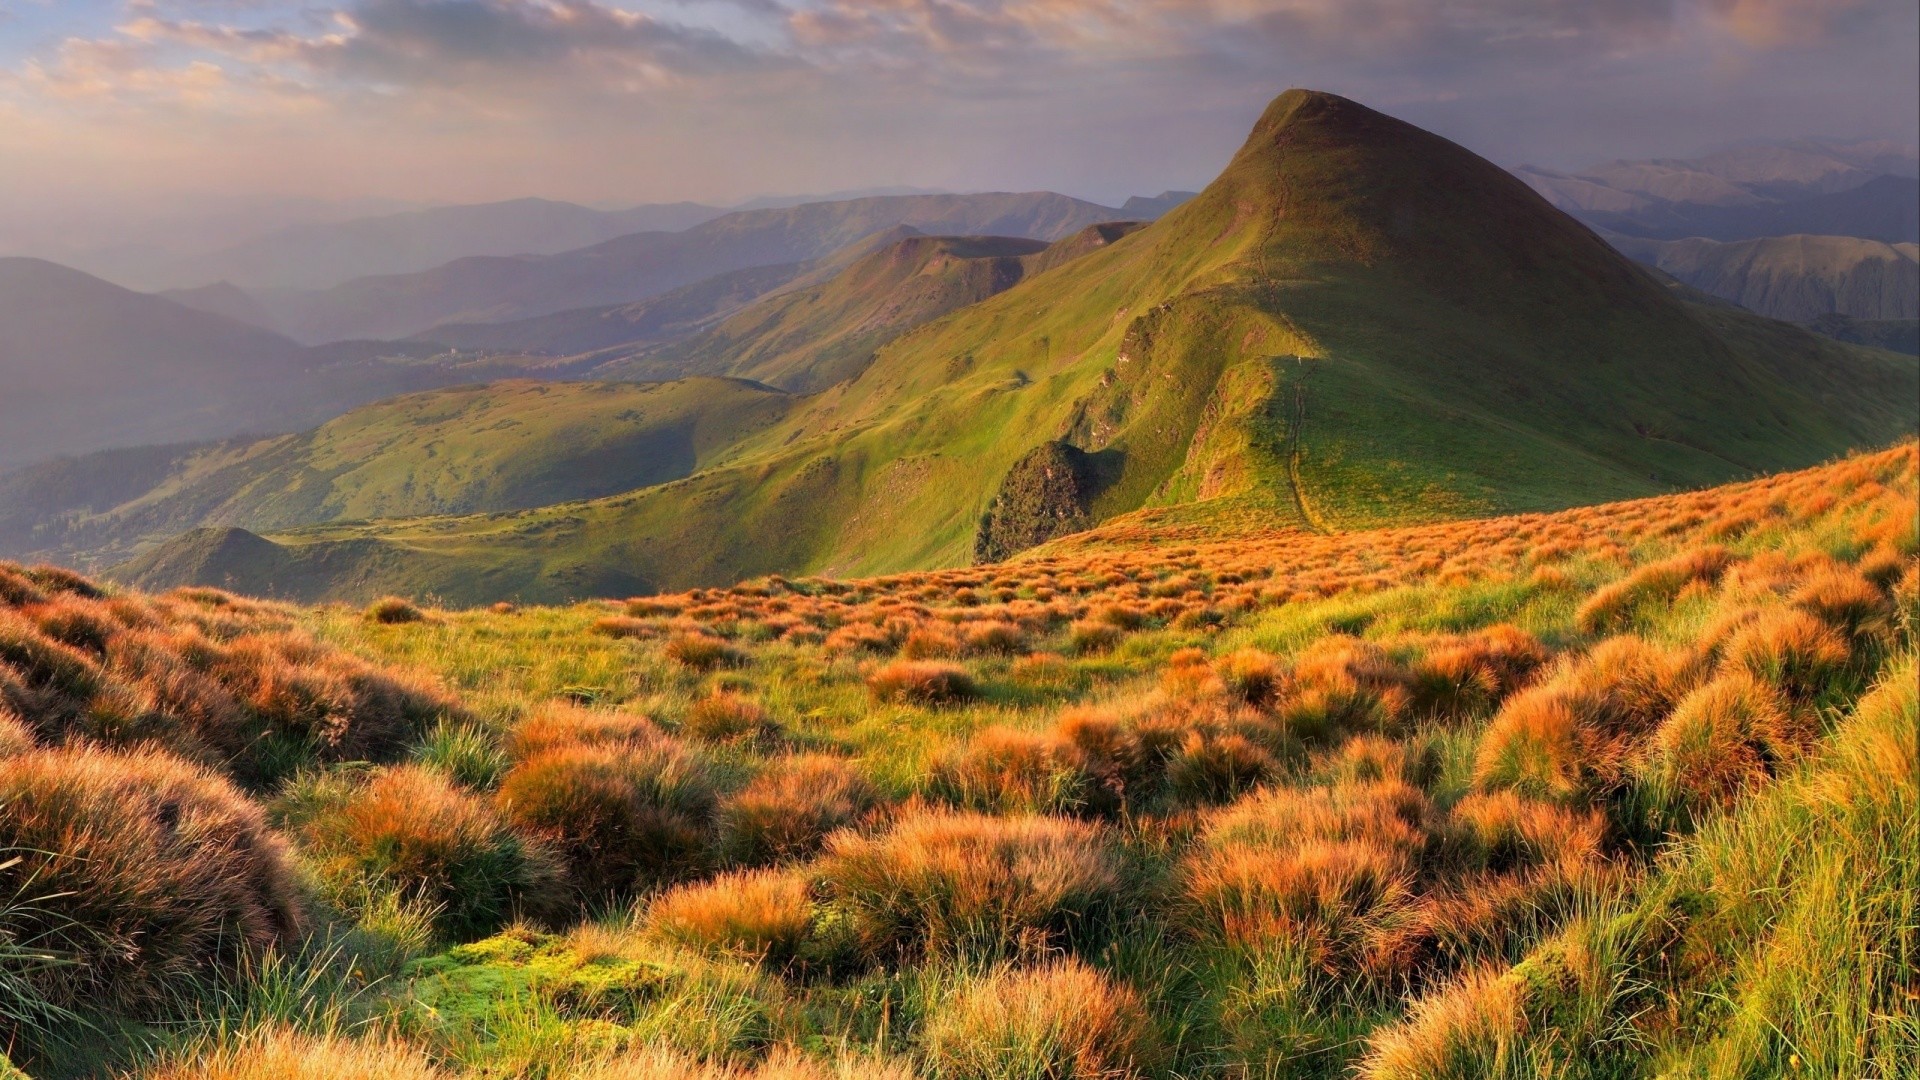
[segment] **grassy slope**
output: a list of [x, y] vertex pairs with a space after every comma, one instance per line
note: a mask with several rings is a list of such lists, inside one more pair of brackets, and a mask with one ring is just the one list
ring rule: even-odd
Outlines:
[[[1088, 813], [1067, 787], [1027, 786], [1019, 762], [975, 750], [1059, 738], [1070, 715], [1118, 717], [1144, 731], [1243, 732], [1279, 756], [1248, 788], [1362, 798], [1371, 779], [1405, 777], [1420, 801], [1422, 900], [1514, 884], [1473, 865], [1469, 805], [1500, 791], [1475, 772], [1510, 689], [1434, 718], [1379, 701], [1349, 726], [1307, 727], [1306, 687], [1342, 649], [1380, 647], [1363, 678], [1431, 678], [1456, 635], [1510, 623], [1561, 661], [1522, 680], [1549, 684], [1616, 633], [1641, 640], [1692, 685], [1741, 664], [1725, 630], [1741, 612], [1815, 612], [1849, 627], [1847, 655], [1798, 699], [1820, 740], [1690, 826], [1643, 832], [1650, 728], [1595, 766], [1628, 762], [1626, 787], [1521, 799], [1550, 831], [1556, 811], [1599, 812], [1605, 840], [1566, 873], [1571, 895], [1523, 893], [1496, 918], [1457, 950], [1417, 954], [1406, 980], [1365, 969], [1344, 953], [1307, 963], [1283, 941], [1232, 939], [1183, 899], [1215, 798], [1176, 789], [1133, 791], [1126, 815], [1096, 826], [1102, 849], [1126, 868], [1127, 916], [1083, 927], [1068, 949], [1141, 997], [1158, 1055], [1127, 1077], [1398, 1078], [1896, 1076], [1920, 1041], [1908, 974], [1915, 947], [1913, 648], [1920, 610], [1920, 460], [1910, 446], [1741, 486], [1557, 513], [1329, 536], [1275, 535], [1182, 546], [1149, 542], [1123, 524], [1005, 565], [854, 581], [757, 581], [635, 605], [428, 613], [423, 621], [383, 626], [350, 609], [264, 610], [270, 622], [298, 621], [325, 643], [446, 688], [466, 726], [423, 734], [410, 756], [491, 798], [505, 732], [554, 697], [652, 718], [728, 793], [795, 753], [829, 753], [870, 780], [885, 804], [961, 802], [1001, 818]], [[727, 950], [724, 925], [675, 938], [643, 907], [544, 932], [523, 928], [449, 949], [380, 878], [363, 879], [296, 832], [296, 846], [345, 942], [220, 991], [179, 1035], [233, 1048], [255, 1021], [376, 1038], [391, 1029], [461, 1077], [572, 1074], [593, 1053], [637, 1043], [748, 1064], [789, 1043], [817, 1058], [875, 1050], [924, 1080], [1032, 1077], [1006, 1033], [962, 1028], [999, 1067], [968, 1071], [943, 1065], [933, 1034], [1004, 962], [1038, 964], [1009, 941], [955, 956], [892, 956], [832, 977], [787, 976]], [[873, 700], [866, 678], [907, 636], [1006, 620], [1023, 627], [1017, 655], [970, 651], [951, 657], [977, 680], [977, 695], [945, 708]], [[1588, 625], [1592, 598], [1651, 564], [1719, 544], [1733, 561], [1723, 577], [1642, 589], [1604, 629]], [[365, 763], [320, 764], [279, 794], [258, 793], [285, 822], [367, 782]], [[1249, 707], [1216, 679], [1250, 648], [1304, 679]], [[771, 727], [737, 736], [700, 734], [697, 704], [723, 685], [763, 707]], [[738, 658], [707, 673], [672, 660], [671, 642], [696, 625], [725, 638]], [[1362, 887], [1322, 894], [1321, 916], [1368, 934], [1396, 932], [1364, 912], [1373, 894]], [[1829, 571], [1882, 581], [1849, 614], [1807, 587]], [[878, 659], [819, 642], [819, 632], [887, 621]], [[824, 885], [814, 889], [803, 934], [832, 935], [837, 911]], [[260, 617], [254, 605], [182, 596], [237, 629]], [[777, 867], [804, 882], [833, 882], [831, 864], [804, 857]], [[1261, 862], [1316, 873], [1305, 857], [1292, 836]], [[1082, 1016], [1084, 998], [1042, 998], [1029, 1009]], [[57, 1053], [29, 1060], [42, 1080], [73, 1075]], [[942, 778], [970, 760], [986, 786], [965, 790]], [[1114, 627], [1105, 645], [1077, 645], [1082, 622]], [[1613, 670], [1623, 693], [1647, 692], [1628, 669]], [[766, 913], [710, 901], [749, 923]], [[859, 827], [883, 835], [884, 815]]]
[[[1439, 138], [1330, 95], [1291, 92], [1276, 101], [1219, 181], [1151, 227], [894, 341], [856, 378], [807, 400], [786, 421], [743, 445], [736, 463], [667, 487], [529, 513], [284, 534], [294, 546], [376, 537], [393, 558], [378, 587], [473, 601], [476, 564], [511, 595], [550, 599], [554, 568], [621, 566], [664, 588], [780, 570], [855, 573], [963, 562], [980, 516], [1011, 463], [1041, 440], [1062, 437], [1119, 459], [1118, 478], [1095, 506], [1102, 515], [1179, 502], [1169, 515], [1211, 519], [1265, 508], [1305, 526], [1343, 528], [1570, 505], [1693, 486], [1818, 460], [1851, 447], [1882, 444], [1914, 428], [1920, 372], [1911, 359], [1849, 348], [1780, 323], [1688, 305], [1502, 170]], [[355, 595], [318, 577], [286, 584], [297, 595]], [[1233, 461], [1233, 439], [1260, 443], [1262, 463]]]
[[222, 444], [182, 456], [138, 494], [125, 493], [99, 510], [40, 530], [42, 547], [105, 558], [203, 524], [265, 530], [315, 522], [516, 509], [591, 498], [678, 479], [708, 464], [739, 439], [778, 420], [790, 405], [786, 394], [739, 379], [701, 378], [669, 384], [591, 383], [507, 381], [406, 395], [355, 410], [310, 432], [254, 442]]
[[860, 259], [826, 281], [763, 299], [694, 339], [660, 349], [612, 371], [621, 376], [669, 378], [688, 373], [735, 374], [801, 393], [818, 391], [858, 374], [872, 359], [875, 348], [911, 328], [1004, 291], [1024, 277], [1030, 260], [1048, 247], [1041, 242], [1005, 237], [921, 237], [904, 238]]

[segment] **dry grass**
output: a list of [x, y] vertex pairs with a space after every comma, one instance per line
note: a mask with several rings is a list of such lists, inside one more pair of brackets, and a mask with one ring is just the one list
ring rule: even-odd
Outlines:
[[847, 832], [834, 834], [817, 869], [827, 901], [846, 917], [865, 954], [878, 961], [913, 954], [995, 953], [1063, 941], [1088, 932], [1088, 921], [1108, 913], [1127, 885], [1125, 871], [1096, 826], [1073, 821], [1038, 817], [1001, 818], [974, 814], [924, 810], [905, 814], [888, 833], [873, 838]]
[[436, 1066], [424, 1053], [397, 1040], [354, 1039], [336, 1035], [310, 1035], [279, 1027], [268, 1027], [139, 1073], [138, 1080], [452, 1080], [452, 1075]]
[[310, 807], [303, 823], [304, 838], [336, 881], [370, 877], [437, 911], [435, 923], [442, 934], [460, 941], [490, 933], [524, 911], [549, 911], [557, 904], [558, 872], [546, 850], [517, 834], [485, 799], [457, 788], [437, 772], [411, 765], [386, 769], [335, 804]]
[[365, 610], [365, 617], [370, 621], [385, 625], [398, 625], [421, 622], [427, 618], [426, 613], [407, 599], [395, 596], [388, 596], [373, 603]]
[[1473, 1080], [1521, 1075], [1515, 1049], [1528, 1030], [1523, 1008], [1523, 985], [1516, 975], [1483, 969], [1458, 979], [1441, 992], [1419, 1000], [1407, 1020], [1375, 1036], [1358, 1073], [1367, 1080]]
[[516, 763], [503, 780], [497, 798], [502, 814], [517, 826], [551, 846], [565, 861], [572, 884], [590, 897], [625, 894], [680, 877], [704, 863], [714, 821], [716, 796], [705, 764], [669, 740], [658, 738], [638, 744], [561, 746], [543, 751]]
[[964, 1080], [1130, 1080], [1151, 1075], [1166, 1056], [1138, 994], [1078, 960], [1071, 958], [1028, 969], [1008, 968], [968, 984], [941, 1005], [926, 1027], [926, 1057], [938, 1076]]
[[806, 877], [789, 871], [754, 870], [722, 875], [699, 883], [679, 886], [659, 895], [647, 908], [648, 929], [670, 941], [721, 955], [758, 962], [779, 970], [788, 968], [799, 958], [811, 932], [814, 907]]
[[881, 667], [867, 678], [867, 687], [876, 701], [899, 702], [920, 705], [939, 705], [956, 703], [974, 697], [978, 691], [970, 672], [959, 664], [922, 660], [899, 660]]
[[825, 755], [800, 755], [781, 759], [724, 802], [721, 809], [720, 844], [722, 854], [730, 860], [755, 866], [813, 854], [831, 832], [854, 824], [874, 806], [879, 798], [868, 780], [847, 762]]
[[10, 856], [0, 866], [0, 945], [60, 958], [55, 964], [25, 965], [20, 975], [31, 992], [58, 1007], [89, 1006], [150, 1013], [193, 984], [274, 948], [292, 945], [304, 923], [303, 903], [283, 843], [269, 828], [260, 809], [227, 781], [170, 755], [76, 749], [35, 751], [0, 758], [0, 851]]

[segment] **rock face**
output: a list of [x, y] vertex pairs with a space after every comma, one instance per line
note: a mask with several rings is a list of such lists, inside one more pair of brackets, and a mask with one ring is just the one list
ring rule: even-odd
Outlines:
[[1027, 548], [1091, 527], [1090, 507], [1100, 485], [1094, 457], [1068, 443], [1057, 440], [1045, 442], [1015, 462], [982, 520], [975, 541], [975, 558], [981, 562], [998, 561]]

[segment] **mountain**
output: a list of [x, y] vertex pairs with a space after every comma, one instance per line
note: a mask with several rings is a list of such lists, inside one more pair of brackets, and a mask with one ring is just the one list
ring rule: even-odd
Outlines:
[[[761, 301], [688, 347], [591, 367], [595, 378], [671, 373], [677, 381], [644, 383], [507, 382], [410, 395], [362, 407], [303, 435], [121, 451], [57, 460], [0, 476], [0, 554], [95, 566], [128, 557], [154, 542], [207, 523], [270, 530], [350, 520], [519, 509], [609, 495], [680, 478], [741, 439], [783, 415], [792, 399], [754, 378], [778, 376], [803, 391], [850, 374], [882, 343], [908, 329], [1111, 243], [1139, 225], [1098, 225], [1052, 245], [1014, 238], [925, 238], [902, 226], [818, 263], [795, 289]], [[744, 374], [752, 378], [678, 377]]]
[[1910, 153], [1880, 142], [1840, 146], [1805, 142], [1795, 144], [1745, 147], [1691, 161], [1614, 162], [1573, 176], [1523, 165], [1515, 172], [1560, 208], [1603, 230], [1651, 239], [1680, 239], [1695, 236], [1724, 241], [1793, 234], [1853, 236], [1893, 243], [1920, 241], [1920, 185]]
[[462, 257], [491, 255], [554, 254], [642, 231], [678, 231], [725, 214], [722, 209], [686, 202], [607, 211], [551, 200], [528, 198], [493, 203], [440, 207], [425, 210], [293, 227], [211, 254], [187, 260], [170, 272], [174, 280], [193, 285], [210, 281], [230, 281], [249, 289], [324, 289], [355, 278], [422, 271]]
[[1920, 245], [1909, 243], [1893, 245], [1854, 237], [1791, 235], [1726, 243], [1698, 238], [1666, 242], [1621, 237], [1614, 242], [1622, 251], [1677, 278], [1682, 282], [1770, 317], [1804, 323], [1835, 313], [1866, 321], [1920, 319]]
[[516, 357], [477, 357], [422, 343], [346, 342], [306, 349], [282, 336], [161, 297], [134, 292], [66, 267], [35, 259], [0, 259], [0, 471], [47, 459], [108, 449], [305, 429], [364, 402], [415, 389], [500, 377], [527, 369]]
[[244, 324], [278, 332], [278, 328], [273, 325], [273, 317], [246, 291], [225, 280], [195, 288], [164, 290], [157, 295], [194, 310], [216, 315]]
[[1127, 220], [1149, 221], [1157, 219], [1181, 204], [1195, 197], [1198, 193], [1187, 191], [1170, 191], [1152, 197], [1136, 196], [1129, 197], [1121, 207], [1121, 217]]
[[732, 213], [681, 232], [643, 232], [561, 254], [461, 258], [422, 273], [363, 278], [322, 291], [257, 293], [255, 298], [298, 340], [314, 342], [356, 338], [398, 338], [452, 322], [499, 322], [594, 306], [631, 303], [734, 270], [815, 260], [874, 233], [903, 224], [936, 234], [1013, 236], [1052, 240], [1118, 216], [1115, 210], [1048, 192], [1009, 194], [888, 196]]
[[522, 509], [610, 495], [683, 478], [747, 435], [781, 418], [792, 399], [777, 390], [743, 380], [703, 378], [652, 384], [508, 381], [407, 394], [357, 409], [303, 434], [99, 454], [55, 461], [0, 475], [0, 553], [93, 566], [123, 560], [154, 541], [210, 524], [268, 530], [320, 522]]
[[158, 442], [206, 435], [246, 411], [249, 422], [268, 422], [250, 407], [256, 403], [287, 405], [277, 388], [297, 379], [304, 368], [301, 349], [283, 337], [159, 298], [133, 292], [40, 259], [0, 259], [0, 467], [109, 445]]
[[[1195, 530], [1248, 519], [1266, 528], [1333, 530], [1568, 506], [1695, 486], [1826, 459], [1852, 446], [1885, 444], [1915, 429], [1920, 367], [1910, 358], [1852, 347], [1734, 309], [1693, 305], [1509, 174], [1448, 141], [1334, 95], [1292, 90], [1274, 102], [1218, 180], [1156, 223], [887, 343], [856, 377], [795, 403], [786, 416], [684, 480], [565, 507], [282, 531], [265, 537], [308, 571], [263, 580], [232, 574], [236, 587], [311, 598], [397, 591], [467, 602], [505, 597], [560, 598], [610, 578], [658, 589], [775, 573], [849, 574], [962, 563], [1134, 510]], [[168, 584], [172, 544], [119, 572], [149, 585]]]
[[872, 359], [877, 348], [909, 330], [1005, 291], [1026, 278], [1107, 245], [1139, 227], [1139, 222], [1095, 225], [1053, 244], [1008, 237], [939, 237], [883, 233], [889, 242], [828, 277], [763, 298], [693, 339], [650, 350], [633, 359], [599, 368], [599, 374], [625, 378], [671, 378], [686, 374], [725, 374], [758, 380], [795, 393], [813, 393], [857, 375]]
[[682, 339], [804, 275], [812, 263], [789, 263], [730, 271], [636, 303], [598, 306], [496, 323], [455, 322], [438, 325], [416, 335], [416, 340], [438, 342], [460, 348], [537, 353], [554, 356], [571, 356], [605, 349]]

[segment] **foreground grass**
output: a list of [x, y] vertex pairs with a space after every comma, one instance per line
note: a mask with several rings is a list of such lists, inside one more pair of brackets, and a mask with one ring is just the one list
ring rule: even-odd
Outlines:
[[[1910, 446], [1752, 484], [1558, 514], [1359, 534], [1184, 542], [1114, 529], [1002, 565], [862, 581], [761, 579], [728, 589], [566, 607], [465, 611], [278, 607], [207, 592], [112, 597], [56, 571], [0, 570], [0, 844], [20, 855], [0, 873], [0, 970], [15, 996], [13, 1057], [36, 1076], [1021, 1077], [1909, 1076], [1916, 1054], [1915, 617], [1920, 616], [1915, 453]], [[86, 863], [60, 858], [55, 821], [96, 806]], [[61, 960], [115, 956], [112, 996]]]

